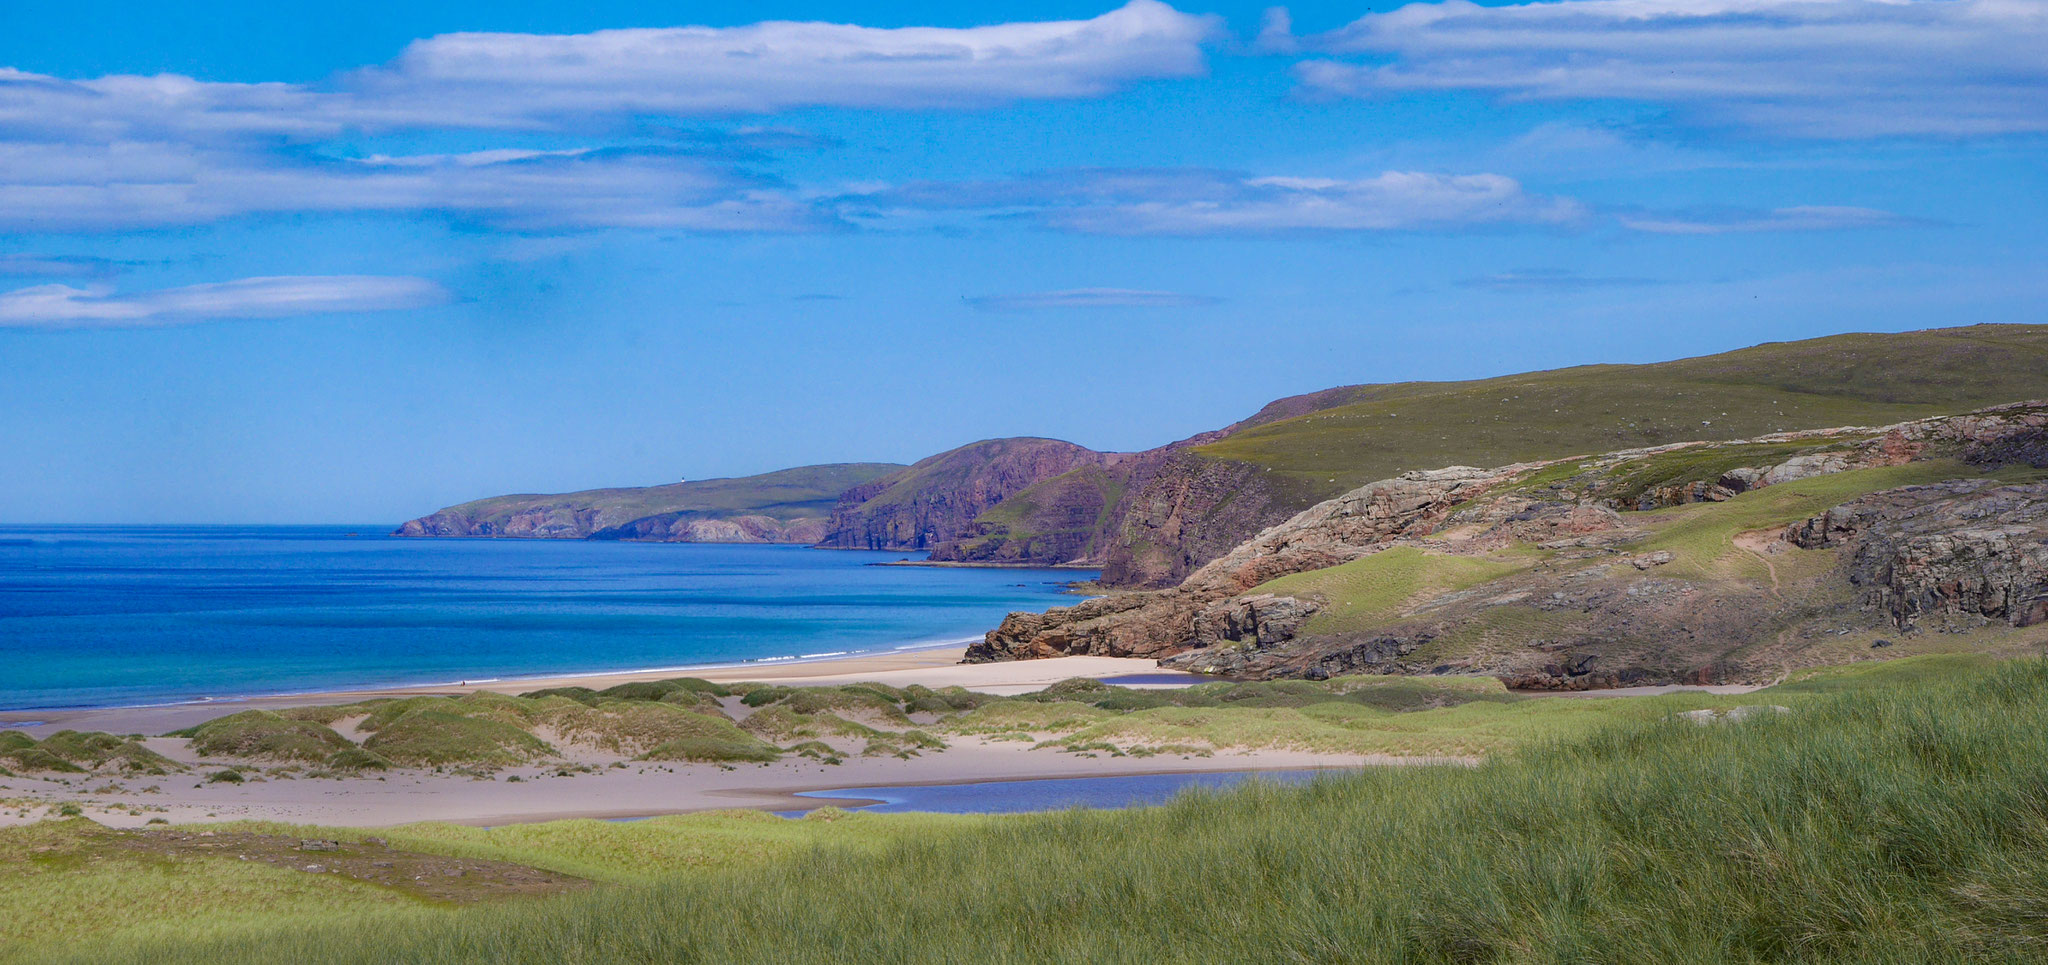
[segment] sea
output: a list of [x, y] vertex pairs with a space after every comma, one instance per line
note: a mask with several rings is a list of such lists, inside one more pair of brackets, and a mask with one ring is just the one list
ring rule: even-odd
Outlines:
[[496, 682], [514, 686], [521, 677], [778, 662], [967, 643], [1015, 611], [1074, 603], [1068, 585], [1096, 574], [1077, 570], [932, 568], [876, 565], [920, 556], [786, 546], [487, 539], [406, 539], [387, 536], [383, 526], [0, 526], [0, 710], [149, 705], [395, 685]]

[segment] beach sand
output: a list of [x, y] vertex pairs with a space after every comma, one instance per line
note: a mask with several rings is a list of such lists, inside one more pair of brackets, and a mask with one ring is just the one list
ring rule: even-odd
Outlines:
[[[723, 765], [637, 762], [559, 777], [560, 765], [506, 769], [487, 779], [412, 770], [344, 779], [274, 777], [241, 784], [205, 783], [200, 769], [162, 777], [0, 777], [0, 800], [76, 803], [93, 819], [112, 826], [138, 826], [153, 818], [182, 823], [250, 819], [370, 827], [434, 820], [489, 825], [571, 818], [617, 818], [729, 808], [799, 809], [835, 802], [792, 797], [795, 793], [872, 785], [930, 784], [1191, 772], [1324, 768], [1430, 763], [1432, 759], [1320, 754], [1286, 750], [1222, 751], [1212, 756], [1097, 757], [1031, 748], [1028, 743], [959, 736], [948, 749], [908, 759], [854, 756], [835, 766], [797, 757], [767, 764]], [[627, 681], [693, 676], [723, 682], [752, 680], [811, 686], [877, 681], [893, 685], [960, 686], [1003, 695], [1032, 691], [1071, 677], [1145, 676], [1155, 681], [1133, 686], [1175, 686], [1212, 678], [1166, 674], [1152, 660], [1085, 657], [974, 665], [958, 664], [962, 649], [946, 648], [781, 664], [470, 683], [452, 686], [340, 692], [156, 707], [17, 712], [0, 716], [38, 720], [28, 731], [42, 737], [61, 728], [156, 735], [248, 709], [344, 703], [367, 698], [493, 690], [514, 693], [555, 686], [607, 687]], [[152, 736], [147, 746], [178, 761], [197, 763], [185, 740]], [[0, 804], [0, 824], [20, 823], [22, 806]]]

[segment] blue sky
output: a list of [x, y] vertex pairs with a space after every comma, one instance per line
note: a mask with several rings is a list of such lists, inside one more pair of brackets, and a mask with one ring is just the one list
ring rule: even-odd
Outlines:
[[1342, 383], [1473, 377], [1584, 362], [1647, 361], [1835, 332], [2045, 319], [2048, 203], [2048, 4], [2038, 0], [1575, 0], [1529, 5], [1025, 3], [584, 3], [131, 4], [87, 1], [0, 9], [0, 452], [0, 521], [395, 521], [475, 496], [736, 475], [825, 460], [910, 460], [981, 437], [1048, 434], [1104, 449], [1140, 449], [1232, 422], [1273, 398]]

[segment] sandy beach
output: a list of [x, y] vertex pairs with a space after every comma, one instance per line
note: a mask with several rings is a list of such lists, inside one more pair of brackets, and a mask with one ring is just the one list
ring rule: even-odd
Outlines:
[[[956, 737], [947, 749], [911, 758], [851, 757], [836, 765], [796, 757], [766, 764], [633, 763], [585, 771], [556, 764], [511, 768], [486, 778], [412, 770], [343, 779], [265, 775], [240, 784], [203, 782], [188, 741], [155, 736], [244, 710], [345, 703], [363, 699], [494, 690], [513, 693], [555, 686], [606, 687], [625, 682], [685, 675], [681, 670], [465, 683], [451, 686], [337, 692], [167, 706], [22, 712], [0, 717], [6, 723], [38, 722], [23, 729], [39, 737], [63, 729], [151, 735], [145, 745], [195, 770], [161, 777], [0, 777], [0, 800], [79, 804], [90, 818], [114, 826], [138, 826], [154, 818], [177, 823], [254, 819], [370, 827], [434, 820], [486, 825], [571, 818], [618, 818], [728, 808], [796, 809], [834, 802], [793, 797], [798, 792], [880, 785], [933, 784], [1193, 772], [1326, 768], [1439, 763], [1427, 758], [1319, 754], [1287, 750], [1223, 751], [1210, 756], [1105, 757], [1034, 749], [1027, 743]], [[961, 687], [998, 694], [1029, 692], [1071, 677], [1109, 678], [1142, 675], [1139, 687], [1187, 685], [1211, 678], [1163, 672], [1151, 660], [1087, 657], [976, 665], [960, 665], [961, 649], [944, 648], [782, 664], [698, 669], [686, 674], [725, 683], [749, 680], [813, 686], [876, 681], [898, 686]], [[0, 825], [26, 820], [18, 806], [0, 809]]]

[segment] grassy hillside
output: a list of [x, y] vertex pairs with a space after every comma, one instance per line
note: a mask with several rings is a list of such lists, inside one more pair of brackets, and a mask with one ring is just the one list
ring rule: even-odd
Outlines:
[[[555, 495], [520, 494], [494, 497], [456, 505], [401, 525], [398, 536], [505, 536], [535, 538], [591, 538], [754, 540], [807, 543], [816, 539], [842, 493], [903, 468], [894, 464], [858, 463], [800, 467], [747, 477], [698, 480], [660, 486], [593, 490]], [[698, 524], [713, 527], [702, 534], [690, 528]]]
[[[266, 932], [187, 942], [134, 938], [70, 952], [92, 962], [493, 962], [1170, 961], [1434, 962], [2035, 961], [2048, 940], [2048, 746], [2048, 663], [1935, 657], [1833, 671], [1752, 695], [1746, 703], [1789, 708], [1707, 723], [1651, 716], [1478, 766], [1382, 769], [1294, 788], [1263, 786], [1184, 796], [1165, 808], [970, 819], [866, 848], [824, 847], [662, 880], [463, 911], [311, 915]], [[631, 831], [584, 826], [574, 849], [579, 864], [612, 860], [594, 840]], [[497, 832], [460, 832], [460, 847]], [[536, 847], [521, 837], [496, 854]]]
[[2048, 325], [1983, 325], [1896, 334], [1851, 334], [1796, 342], [1772, 343], [1712, 356], [1643, 365], [1596, 365], [1465, 382], [1362, 385], [1317, 393], [1307, 401], [1318, 410], [1243, 429], [1198, 451], [1213, 458], [1248, 462], [1304, 481], [1326, 496], [1409, 470], [1461, 464], [1483, 466], [1692, 440], [1745, 438], [1777, 431], [1850, 424], [1878, 425], [2048, 395]]

